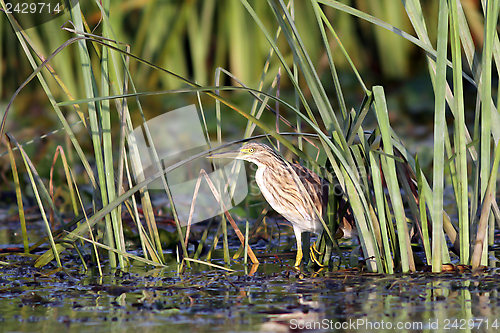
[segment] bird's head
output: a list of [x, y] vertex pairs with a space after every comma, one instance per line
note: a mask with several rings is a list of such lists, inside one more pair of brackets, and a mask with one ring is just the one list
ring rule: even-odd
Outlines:
[[271, 148], [265, 144], [253, 143], [248, 143], [238, 149], [231, 151], [215, 154], [207, 157], [210, 158], [231, 158], [243, 160], [255, 163], [259, 166], [271, 166], [275, 164], [277, 160], [281, 161], [281, 157]]

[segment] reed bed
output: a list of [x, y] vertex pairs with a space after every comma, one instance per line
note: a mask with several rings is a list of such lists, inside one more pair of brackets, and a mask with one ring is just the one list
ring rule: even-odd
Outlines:
[[[62, 268], [61, 256], [70, 248], [90, 253], [100, 268], [104, 253], [111, 267], [127, 267], [133, 259], [161, 267], [167, 264], [148, 185], [159, 178], [168, 199], [180, 246], [178, 265], [204, 264], [225, 270], [242, 251], [246, 262], [259, 263], [248, 242], [250, 231], [248, 218], [242, 233], [229, 213], [222, 214], [218, 231], [207, 229], [194, 256], [187, 251], [187, 231], [177, 214], [167, 174], [193, 161], [204, 158], [217, 148], [211, 148], [165, 167], [153, 143], [150, 156], [157, 172], [147, 177], [140, 174], [139, 146], [129, 136], [140, 125], [149, 143], [154, 142], [142, 103], [155, 95], [167, 99], [196, 96], [206, 138], [222, 145], [226, 117], [246, 120], [243, 136], [227, 145], [265, 137], [278, 149], [291, 152], [333, 185], [330, 191], [341, 190], [359, 233], [360, 248], [352, 253], [356, 266], [361, 252], [367, 271], [390, 273], [415, 271], [422, 260], [413, 251], [415, 241], [422, 246], [426, 264], [438, 273], [453, 260], [452, 247], [460, 264], [474, 267], [494, 265], [494, 253], [487, 248], [494, 244], [494, 234], [500, 215], [496, 199], [496, 184], [499, 161], [500, 118], [497, 110], [499, 93], [493, 90], [500, 59], [498, 32], [499, 0], [483, 1], [473, 17], [468, 1], [440, 0], [424, 8], [419, 0], [387, 1], [376, 7], [369, 1], [355, 1], [353, 6], [335, 0], [287, 1], [187, 1], [158, 8], [153, 1], [129, 11], [107, 1], [73, 5], [69, 10], [70, 20], [47, 41], [47, 25], [25, 31], [11, 14], [5, 14], [17, 38], [14, 51], [27, 58], [31, 68], [5, 108], [0, 134], [8, 151], [21, 222], [25, 231], [23, 197], [27, 188], [20, 185], [19, 173], [26, 173], [48, 235], [30, 247], [25, 236], [23, 245], [27, 254], [44, 242], [52, 248], [38, 257], [34, 265], [43, 266], [54, 260]], [[408, 151], [390, 121], [387, 98], [383, 85], [368, 86], [362, 78], [364, 49], [355, 30], [357, 26], [376, 43], [383, 73], [392, 78], [409, 72], [411, 51], [425, 54], [434, 95], [434, 128], [432, 177], [428, 177], [420, 167], [419, 158]], [[72, 209], [70, 223], [55, 202], [53, 187], [62, 187], [42, 175], [24, 148], [10, 131], [9, 119], [16, 114], [12, 105], [31, 81], [38, 81], [70, 143], [57, 149], [50, 172], [59, 167], [55, 163], [60, 155]], [[338, 244], [334, 236], [338, 221], [346, 212], [332, 199], [323, 218], [326, 232], [320, 238], [321, 262], [336, 268], [331, 256]], [[124, 210], [132, 217], [139, 237], [140, 255], [127, 250], [122, 221]], [[352, 100], [337, 69], [348, 68], [364, 98], [360, 105], [348, 105]], [[473, 85], [477, 92], [475, 111], [465, 109], [464, 85]], [[221, 237], [225, 267], [210, 263], [211, 253]], [[240, 250], [231, 257], [227, 236], [234, 230], [241, 240]], [[209, 232], [215, 233], [208, 258], [200, 262], [198, 257]], [[82, 144], [82, 136], [73, 131], [74, 118], [82, 125], [92, 145]], [[131, 41], [123, 14], [140, 14], [130, 22], [136, 30]], [[445, 188], [452, 188], [454, 206], [448, 212], [444, 204]], [[244, 94], [253, 100], [252, 106], [239, 104], [230, 97]], [[82, 179], [91, 187], [91, 200], [82, 200]], [[293, 88], [293, 98], [279, 95], [284, 85]], [[215, 115], [203, 110], [207, 100], [215, 103]], [[206, 119], [215, 121], [215, 137], [211, 138]], [[223, 184], [213, 184], [212, 193], [219, 194]], [[229, 70], [210, 65], [223, 62], [229, 64]], [[474, 114], [474, 124], [467, 124], [466, 115]], [[333, 86], [334, 95], [328, 94], [325, 85]], [[370, 116], [376, 124], [366, 124]], [[200, 174], [201, 181], [211, 182]], [[222, 199], [219, 208], [226, 210]], [[84, 176], [74, 174], [80, 169]]]

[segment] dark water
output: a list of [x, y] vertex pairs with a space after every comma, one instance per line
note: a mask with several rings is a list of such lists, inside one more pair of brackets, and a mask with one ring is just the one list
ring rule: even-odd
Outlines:
[[[422, 273], [391, 275], [373, 274], [351, 269], [343, 269], [335, 272], [309, 271], [305, 268], [300, 272], [293, 268], [294, 253], [285, 254], [261, 240], [252, 246], [261, 263], [257, 268], [237, 263], [231, 265], [232, 273], [195, 263], [191, 269], [181, 268], [174, 262], [166, 268], [159, 269], [136, 262], [126, 271], [105, 269], [103, 277], [99, 277], [96, 270], [80, 271], [80, 259], [65, 252], [63, 259], [66, 271], [58, 271], [56, 266], [49, 265], [41, 269], [33, 269], [33, 258], [19, 255], [5, 255], [0, 257], [0, 332], [166, 332], [288, 332], [292, 331], [391, 332], [494, 332], [500, 331], [500, 270], [496, 268], [474, 272], [469, 270], [438, 274]], [[0, 238], [4, 244], [20, 244], [20, 239], [13, 228], [0, 228]], [[40, 227], [33, 225], [28, 229], [33, 240], [40, 237]], [[223, 266], [218, 250], [212, 262]], [[280, 243], [294, 242], [293, 238], [282, 236]], [[344, 243], [347, 257], [350, 243]], [[238, 243], [234, 241], [231, 252], [236, 250]]]
[[69, 269], [68, 273], [51, 271], [51, 268], [33, 269], [30, 258], [12, 255], [2, 259], [12, 264], [0, 267], [0, 321], [3, 332], [115, 332], [287, 332], [311, 328], [315, 331], [420, 332], [443, 331], [496, 332], [500, 326], [499, 298], [500, 272], [496, 269], [478, 272], [432, 274], [428, 273], [389, 276], [348, 270], [326, 273], [301, 273], [283, 263], [271, 260], [260, 265], [255, 273], [250, 273], [250, 267], [236, 264], [231, 266], [237, 273], [209, 269], [204, 265], [194, 264], [192, 268], [180, 274], [176, 264], [166, 269], [155, 269], [132, 265], [129, 272], [109, 271], [101, 278]]

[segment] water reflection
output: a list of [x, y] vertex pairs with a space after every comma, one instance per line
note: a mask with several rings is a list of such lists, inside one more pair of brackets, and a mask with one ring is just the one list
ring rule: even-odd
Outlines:
[[[260, 332], [291, 332], [297, 330], [330, 331], [352, 331], [387, 332], [396, 330], [406, 332], [461, 331], [468, 332], [496, 332], [500, 327], [500, 319], [498, 319], [498, 284], [500, 276], [493, 270], [489, 273], [475, 276], [470, 274], [411, 275], [396, 277], [352, 275], [320, 278], [300, 281], [299, 285], [305, 283], [316, 286], [308, 293], [303, 293], [298, 296], [298, 304], [307, 305], [306, 311], [297, 306], [282, 313], [268, 314], [268, 321], [260, 326]], [[321, 284], [333, 286], [331, 290], [321, 290]], [[338, 290], [341, 279], [343, 284], [342, 290]]]

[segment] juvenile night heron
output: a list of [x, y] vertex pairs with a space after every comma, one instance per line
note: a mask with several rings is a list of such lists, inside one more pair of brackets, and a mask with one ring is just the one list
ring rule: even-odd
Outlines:
[[[264, 197], [273, 209], [291, 223], [296, 237], [297, 245], [297, 252], [295, 266], [299, 266], [303, 256], [301, 240], [303, 232], [312, 232], [318, 235], [323, 230], [323, 226], [315, 211], [314, 206], [321, 215], [325, 209], [328, 198], [328, 189], [329, 183], [310, 170], [298, 164], [286, 162], [281, 155], [267, 145], [255, 143], [249, 143], [236, 150], [212, 155], [208, 158], [234, 158], [255, 163], [258, 167], [254, 178]], [[352, 233], [352, 227], [342, 219], [336, 238], [341, 238], [337, 236], [349, 237]], [[299, 186], [299, 179], [303, 186]]]

